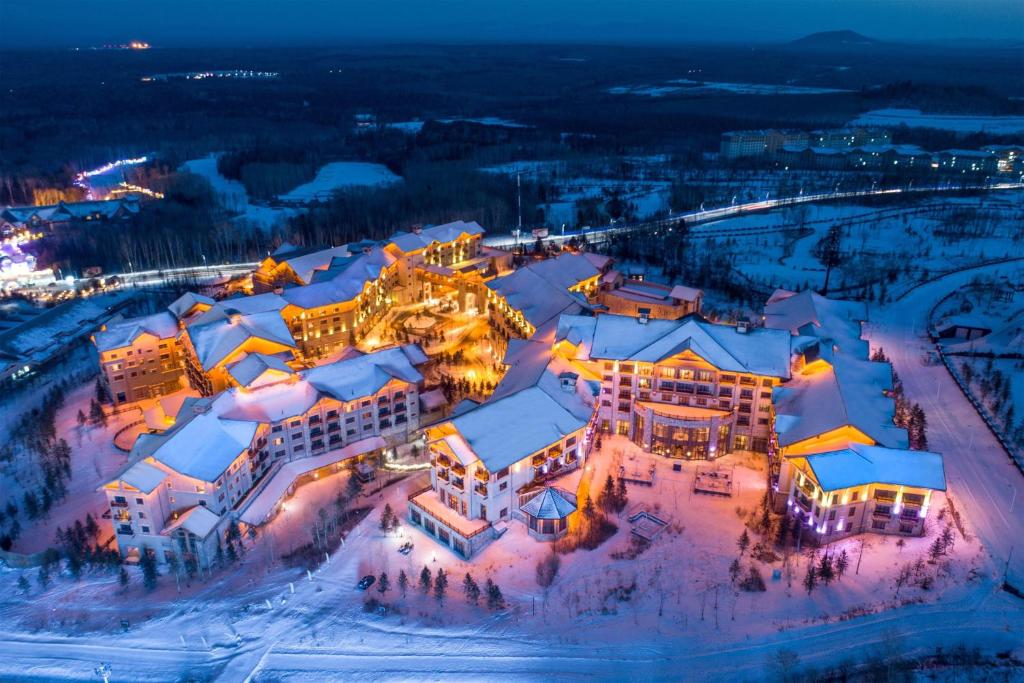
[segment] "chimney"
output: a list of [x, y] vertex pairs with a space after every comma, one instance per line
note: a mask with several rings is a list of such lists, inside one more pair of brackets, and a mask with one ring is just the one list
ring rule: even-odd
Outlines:
[[411, 229], [412, 233], [418, 235], [422, 233], [422, 224], [414, 224]]
[[649, 322], [650, 318], [651, 309], [646, 307], [642, 308], [637, 308], [637, 322], [642, 325], [645, 325]]
[[578, 374], [570, 372], [564, 372], [559, 375], [561, 390], [567, 393], [574, 393], [575, 391], [578, 378]]
[[749, 321], [745, 319], [741, 319], [737, 321], [736, 328], [736, 332], [740, 334], [746, 334], [749, 330]]

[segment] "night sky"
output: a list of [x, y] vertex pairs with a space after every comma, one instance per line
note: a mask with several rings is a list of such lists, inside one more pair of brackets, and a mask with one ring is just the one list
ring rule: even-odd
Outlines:
[[171, 0], [0, 0], [0, 38], [2, 45], [46, 47], [84, 46], [137, 39], [159, 46], [189, 45], [334, 44], [353, 42], [611, 42], [786, 41], [816, 31], [850, 29], [883, 40], [922, 41], [949, 39], [1024, 40], [1024, 3], [1020, 0], [505, 0]]

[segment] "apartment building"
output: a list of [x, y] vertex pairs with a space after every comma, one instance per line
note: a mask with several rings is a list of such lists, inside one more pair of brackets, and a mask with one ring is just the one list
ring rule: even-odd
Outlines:
[[273, 514], [296, 479], [309, 472], [336, 469], [343, 460], [366, 455], [407, 441], [419, 425], [419, 390], [423, 379], [416, 367], [427, 360], [417, 346], [395, 347], [298, 372], [255, 353], [233, 366], [234, 385], [211, 396], [185, 399], [166, 432], [139, 436], [126, 468], [103, 487], [111, 506], [119, 548], [125, 557], [137, 556], [144, 548], [156, 551], [162, 559], [166, 551], [178, 552], [172, 540], [173, 523], [199, 505], [218, 517], [235, 516], [250, 524], [260, 524]]
[[735, 450], [767, 451], [771, 432], [770, 417], [772, 388], [790, 377], [790, 333], [780, 330], [713, 324], [694, 314], [680, 320], [651, 320], [614, 315], [563, 315], [559, 322], [554, 344], [556, 353], [585, 364], [602, 379], [597, 421], [603, 431], [626, 435], [645, 450], [674, 458], [712, 459]]
[[115, 406], [168, 394], [183, 388], [184, 353], [179, 336], [181, 332], [177, 318], [167, 310], [152, 315], [108, 323], [93, 335], [93, 342], [98, 350], [101, 375]]

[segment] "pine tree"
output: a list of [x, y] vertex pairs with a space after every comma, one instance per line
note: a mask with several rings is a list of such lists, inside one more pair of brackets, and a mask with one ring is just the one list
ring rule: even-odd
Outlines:
[[615, 500], [615, 512], [621, 512], [628, 506], [628, 496], [625, 479], [619, 477], [617, 480], [617, 484]]
[[929, 558], [934, 564], [944, 553], [944, 548], [941, 536], [937, 536], [929, 548]]
[[500, 589], [489, 577], [486, 584], [487, 602], [488, 608], [494, 610], [504, 609], [505, 605], [505, 601]]
[[346, 486], [346, 495], [349, 501], [353, 501], [361, 495], [363, 488], [363, 484], [354, 471], [350, 476]]
[[443, 603], [448, 583], [447, 576], [443, 568], [439, 568], [436, 575], [434, 585], [434, 594], [439, 603]]
[[91, 403], [90, 410], [90, 421], [95, 425], [101, 425], [106, 428], [108, 421], [107, 417], [102, 407], [99, 403], [95, 401]]
[[818, 575], [827, 587], [835, 577], [832, 561], [827, 551], [822, 555], [818, 569]]
[[390, 583], [389, 578], [386, 572], [382, 572], [378, 580], [378, 587], [377, 589], [379, 593], [384, 594], [390, 589]]
[[37, 582], [44, 591], [47, 588], [50, 582], [50, 573], [48, 564], [43, 564], [40, 568], [37, 574]]
[[778, 546], [785, 546], [789, 539], [791, 525], [791, 521], [788, 515], [784, 514], [781, 518], [776, 532], [775, 541]]
[[87, 422], [87, 418], [83, 410], [79, 409], [77, 415], [77, 422], [79, 427], [83, 427]]
[[420, 589], [425, 594], [429, 592], [432, 584], [432, 576], [430, 571], [427, 566], [424, 566], [420, 575]]
[[22, 594], [27, 596], [30, 590], [30, 586], [29, 582], [23, 574], [19, 576], [17, 583], [18, 587]]
[[408, 577], [404, 571], [405, 570], [401, 570], [398, 579], [398, 584], [402, 597], [404, 598], [408, 589], [409, 581]]
[[603, 487], [597, 498], [597, 503], [598, 507], [606, 512], [611, 512], [615, 507], [615, 487], [612, 475], [608, 474]]
[[467, 571], [463, 583], [463, 589], [467, 602], [472, 605], [477, 605], [481, 592], [480, 588], [471, 575]]
[[395, 526], [394, 513], [389, 503], [386, 503], [381, 515], [380, 526], [381, 531], [390, 532]]
[[737, 542], [737, 546], [739, 549], [742, 556], [750, 545], [750, 538], [748, 533], [745, 527], [742, 533]]
[[130, 578], [123, 564], [119, 569], [119, 583], [122, 589], [126, 589], [129, 583]]
[[808, 563], [807, 572], [803, 581], [803, 585], [807, 591], [809, 596], [817, 585], [817, 573], [815, 563], [812, 561]]
[[836, 560], [835, 567], [836, 578], [841, 580], [849, 565], [849, 558], [846, 550], [843, 549]]
[[140, 564], [143, 575], [143, 585], [149, 592], [156, 588], [159, 574], [154, 554], [147, 550], [143, 550], [140, 559]]
[[100, 377], [97, 377], [95, 384], [95, 399], [99, 404], [110, 402], [110, 394], [105, 385]]
[[730, 578], [732, 584], [735, 584], [741, 570], [741, 567], [738, 559], [734, 559], [730, 565], [729, 570]]

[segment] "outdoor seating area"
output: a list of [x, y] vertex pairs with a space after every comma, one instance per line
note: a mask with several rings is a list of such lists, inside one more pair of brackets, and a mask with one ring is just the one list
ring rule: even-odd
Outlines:
[[702, 468], [698, 467], [694, 476], [693, 491], [697, 493], [730, 497], [733, 491], [733, 471], [722, 468]]

